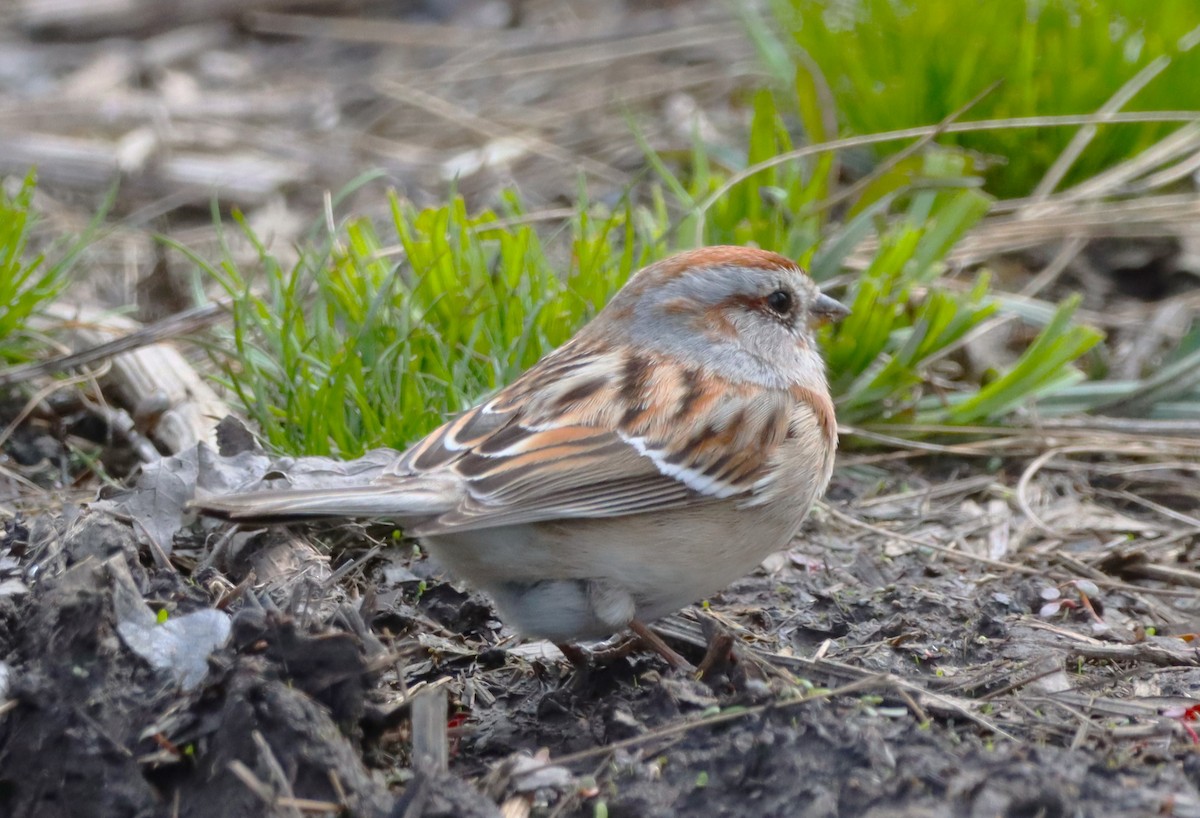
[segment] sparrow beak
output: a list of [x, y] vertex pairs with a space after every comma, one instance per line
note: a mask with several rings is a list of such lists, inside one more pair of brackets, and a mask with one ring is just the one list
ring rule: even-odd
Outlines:
[[850, 314], [850, 309], [838, 301], [827, 295], [821, 294], [811, 306], [809, 311], [815, 323], [822, 324], [828, 322], [841, 320]]

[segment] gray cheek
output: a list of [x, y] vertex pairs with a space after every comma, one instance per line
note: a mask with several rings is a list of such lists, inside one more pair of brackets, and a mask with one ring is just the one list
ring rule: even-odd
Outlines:
[[798, 350], [806, 351], [813, 347], [813, 340], [810, 332], [802, 326], [796, 326], [791, 329], [792, 337], [792, 342]]
[[716, 331], [706, 332], [705, 326], [697, 327], [695, 315], [664, 314], [660, 311], [642, 309], [630, 327], [630, 337], [634, 346], [673, 358], [685, 366], [713, 370], [732, 382], [777, 387], [785, 385], [785, 379], [780, 378], [778, 358], [763, 354], [744, 341], [752, 333], [748, 327], [739, 326], [736, 338], [720, 335]]

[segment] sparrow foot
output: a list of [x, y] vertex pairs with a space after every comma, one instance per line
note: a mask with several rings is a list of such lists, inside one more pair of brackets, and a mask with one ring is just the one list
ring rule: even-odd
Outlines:
[[587, 671], [595, 667], [597, 663], [605, 664], [628, 655], [636, 650], [649, 648], [663, 658], [672, 668], [692, 673], [697, 669], [681, 655], [673, 649], [658, 635], [642, 622], [635, 620], [629, 625], [634, 636], [596, 649], [587, 649], [571, 643], [555, 643], [555, 645], [573, 666], [581, 671]]
[[659, 636], [646, 625], [638, 620], [633, 620], [630, 624], [630, 629], [640, 638], [643, 643], [661, 656], [672, 668], [689, 672], [694, 672], [696, 668], [681, 655], [673, 649]]

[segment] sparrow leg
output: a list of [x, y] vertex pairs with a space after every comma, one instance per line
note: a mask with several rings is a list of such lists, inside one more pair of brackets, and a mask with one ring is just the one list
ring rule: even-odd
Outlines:
[[576, 645], [568, 643], [555, 643], [555, 645], [574, 667], [581, 671], [585, 671], [589, 669], [591, 664], [589, 653], [585, 650]]
[[685, 670], [690, 672], [695, 669], [686, 659], [666, 644], [664, 640], [656, 634], [645, 624], [636, 619], [631, 621], [629, 627], [647, 646], [659, 654], [672, 668]]
[[644, 650], [645, 646], [641, 639], [632, 633], [625, 633], [619, 640], [615, 638], [607, 641], [590, 649], [590, 654], [594, 660], [602, 662], [609, 662], [626, 657], [640, 650]]
[[636, 634], [626, 634], [624, 638], [614, 644], [604, 645], [588, 648], [583, 648], [571, 643], [555, 643], [555, 645], [576, 668], [583, 669], [588, 669], [598, 664], [603, 665], [625, 657], [635, 652], [645, 650], [646, 645]]
[[733, 636], [722, 629], [714, 629], [709, 635], [708, 644], [705, 655], [697, 669], [701, 678], [706, 677], [715, 670], [726, 670], [736, 661], [734, 653], [735, 640]]

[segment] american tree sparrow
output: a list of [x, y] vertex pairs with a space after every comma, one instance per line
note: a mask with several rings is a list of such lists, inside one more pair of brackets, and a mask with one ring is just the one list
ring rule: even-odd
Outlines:
[[262, 491], [203, 499], [200, 507], [234, 520], [344, 516], [380, 517], [398, 522], [451, 571], [491, 595], [504, 620], [525, 635], [565, 643], [608, 636], [629, 626], [674, 663], [682, 660], [643, 625], [721, 589], [788, 543], [830, 480], [837, 440], [836, 422], [813, 327], [849, 311], [827, 295], [790, 259], [757, 249], [721, 245], [678, 254], [639, 271], [587, 326], [497, 394], [433, 432], [397, 458], [383, 476], [360, 488]]

